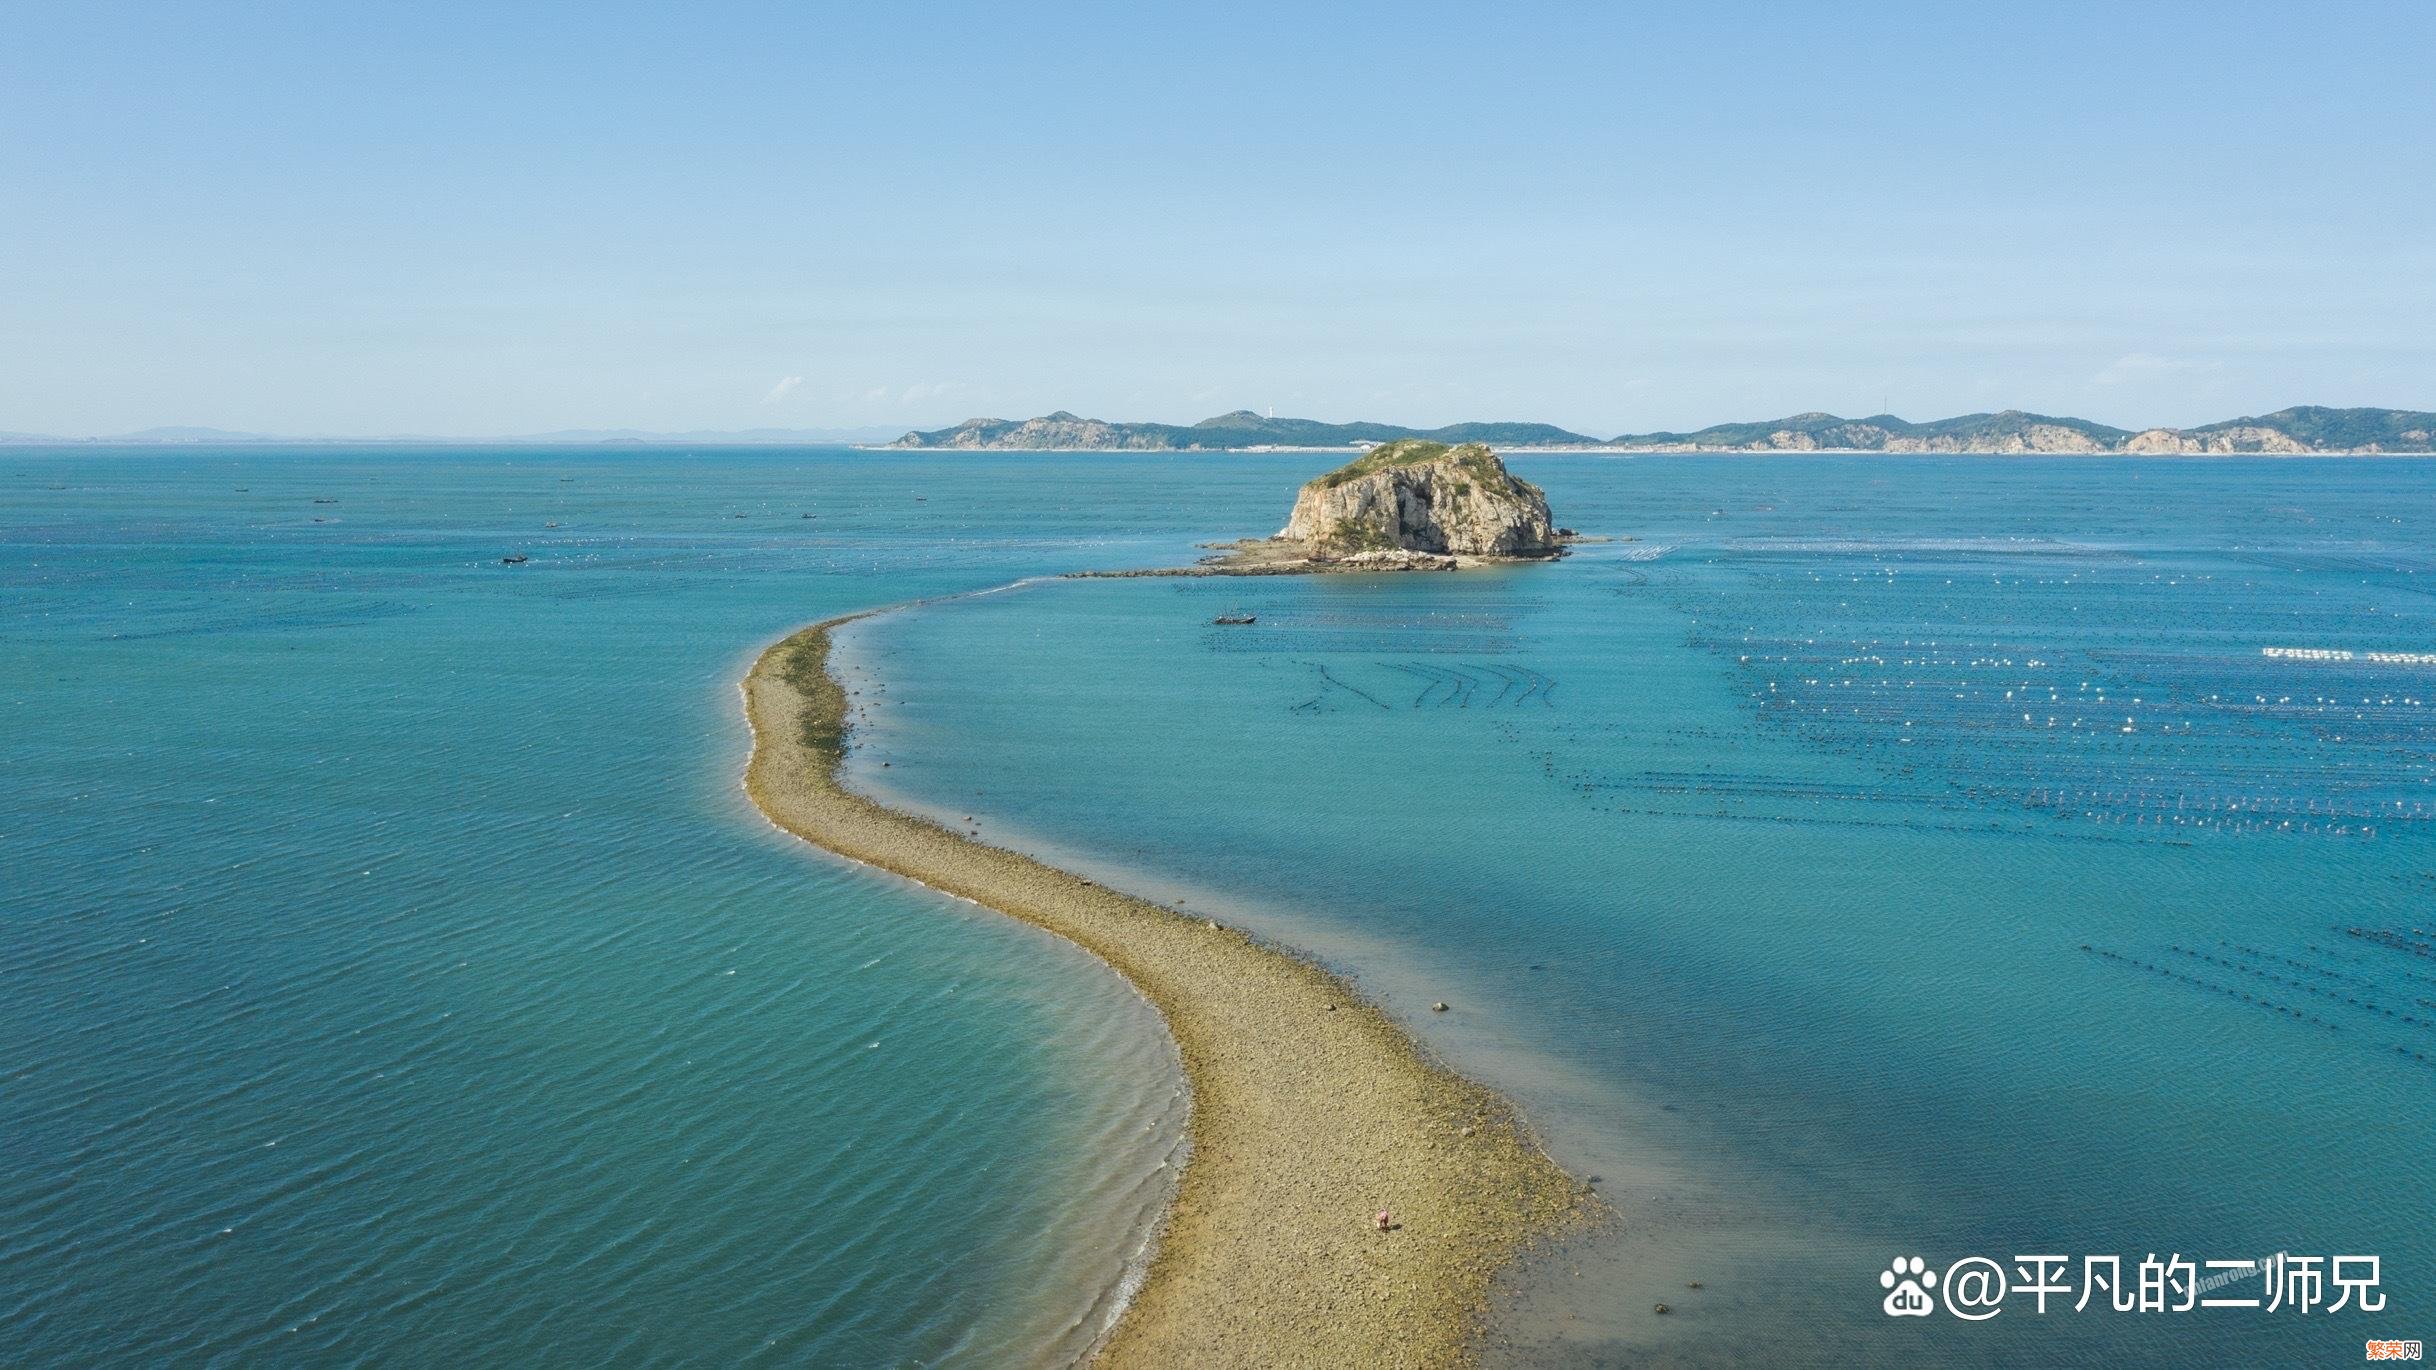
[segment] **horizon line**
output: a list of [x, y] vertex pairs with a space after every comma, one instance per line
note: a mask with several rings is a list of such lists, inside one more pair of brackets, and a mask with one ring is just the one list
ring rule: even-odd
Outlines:
[[976, 424], [1019, 424], [1055, 420], [1129, 427], [1196, 428], [1240, 417], [1250, 423], [1385, 428], [1424, 433], [1450, 428], [1511, 425], [1551, 428], [1599, 445], [1662, 435], [1691, 435], [1717, 428], [1832, 419], [1850, 424], [1890, 420], [1912, 426], [1950, 423], [1967, 418], [2021, 416], [2093, 425], [2135, 434], [2152, 431], [2183, 432], [2305, 410], [2415, 414], [2433, 412], [2392, 406], [2295, 404], [2194, 425], [2152, 424], [2136, 427], [2020, 408], [1969, 411], [1920, 422], [1889, 412], [1850, 416], [1814, 409], [1763, 419], [1718, 421], [1698, 428], [1626, 431], [1607, 439], [1539, 419], [1463, 420], [1430, 426], [1368, 419], [1332, 420], [1277, 416], [1241, 408], [1186, 423], [1154, 419], [1095, 419], [1060, 408], [1022, 419], [975, 416], [935, 425], [839, 424], [783, 428], [771, 426], [718, 429], [567, 428], [516, 433], [432, 434], [291, 434], [190, 425], [157, 425], [118, 433], [75, 435], [0, 430], [0, 446], [379, 444], [454, 445], [487, 443], [584, 444], [866, 445], [915, 435], [949, 432]]

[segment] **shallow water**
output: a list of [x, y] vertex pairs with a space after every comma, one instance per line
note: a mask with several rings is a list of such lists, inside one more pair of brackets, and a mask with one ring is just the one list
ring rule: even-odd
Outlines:
[[9, 451], [0, 466], [0, 1238], [0, 1363], [1055, 1364], [1089, 1341], [1162, 1196], [1180, 1118], [1174, 1063], [1151, 1010], [1096, 963], [1032, 929], [831, 861], [768, 828], [737, 791], [745, 744], [735, 685], [756, 646], [816, 616], [1083, 563], [1172, 558], [1183, 545], [1147, 500], [1130, 521], [1067, 502], [1095, 485], [1087, 468], [833, 452]]
[[[867, 691], [861, 779], [1008, 841], [1246, 923], [1348, 969], [1438, 1049], [1521, 1100], [1564, 1162], [1602, 1180], [1618, 1226], [1537, 1263], [1508, 1295], [1496, 1359], [1511, 1364], [1886, 1360], [1926, 1354], [1978, 1363], [2265, 1363], [2355, 1355], [2366, 1337], [2405, 1337], [2429, 1306], [2436, 1186], [2436, 841], [2436, 664], [2267, 656], [2265, 648], [2436, 651], [2436, 469], [2410, 462], [1520, 458], [1570, 525], [1636, 539], [1586, 548], [1565, 563], [1466, 576], [1050, 583], [858, 624], [843, 659]], [[2276, 1252], [2381, 1256], [2385, 1310], [2072, 1311], [2086, 1255], [2244, 1261]], [[1894, 1256], [2011, 1258], [2067, 1254], [2073, 1289], [2040, 1315], [2019, 1295], [1987, 1322], [1886, 1317], [1877, 1278]]]

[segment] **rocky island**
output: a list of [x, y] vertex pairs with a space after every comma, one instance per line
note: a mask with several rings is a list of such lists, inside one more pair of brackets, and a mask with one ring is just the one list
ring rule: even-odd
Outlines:
[[1221, 552], [1190, 568], [1081, 574], [1113, 576], [1178, 576], [1300, 574], [1367, 571], [1454, 570], [1464, 566], [1559, 557], [1579, 535], [1555, 526], [1543, 491], [1511, 474], [1498, 456], [1482, 443], [1449, 445], [1419, 438], [1380, 443], [1360, 458], [1302, 485], [1287, 524], [1276, 536], [1216, 545]]
[[1560, 555], [1563, 549], [1542, 490], [1513, 476], [1489, 447], [1478, 444], [1449, 445], [1409, 438], [1387, 443], [1302, 487], [1287, 524], [1275, 538], [1314, 562], [1358, 563], [1414, 558], [1435, 559], [1543, 558]]

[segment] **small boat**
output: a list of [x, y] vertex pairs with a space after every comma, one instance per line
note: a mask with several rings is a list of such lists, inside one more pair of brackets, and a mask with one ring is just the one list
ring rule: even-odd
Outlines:
[[1256, 616], [1251, 614], [1226, 614], [1216, 617], [1212, 622], [1217, 625], [1230, 626], [1250, 625], [1256, 623]]
[[529, 557], [524, 554], [514, 554], [500, 558], [502, 565], [521, 565], [529, 561]]

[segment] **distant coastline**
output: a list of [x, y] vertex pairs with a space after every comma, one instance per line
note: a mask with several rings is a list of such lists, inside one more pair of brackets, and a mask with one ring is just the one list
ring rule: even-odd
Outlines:
[[2270, 455], [2436, 453], [2436, 411], [2299, 406], [2190, 428], [2123, 429], [2082, 419], [2008, 410], [1916, 423], [1886, 413], [1854, 420], [1818, 411], [1758, 422], [1720, 424], [1689, 432], [1629, 433], [1605, 440], [1541, 423], [1461, 423], [1428, 430], [1376, 423], [1329, 423], [1235, 411], [1187, 426], [1092, 419], [1061, 411], [1029, 420], [972, 419], [949, 429], [909, 432], [888, 445], [897, 449], [1159, 451], [1294, 449], [1335, 450], [1413, 438], [1447, 444], [1482, 443], [1504, 451], [1860, 452], [1990, 454]]
[[[1146, 902], [855, 794], [840, 782], [852, 703], [828, 667], [831, 633], [865, 614], [811, 625], [764, 650], [741, 685], [754, 742], [744, 785], [755, 804], [780, 828], [845, 858], [894, 872], [1041, 927], [1092, 952], [1129, 980], [1159, 1009], [1178, 1047], [1191, 1095], [1190, 1152], [1144, 1282], [1098, 1352], [1104, 1365], [1466, 1364], [1497, 1272], [1538, 1239], [1596, 1209], [1595, 1200], [1546, 1157], [1503, 1099], [1428, 1059], [1405, 1032], [1335, 975], [1229, 928]], [[1396, 1230], [1376, 1231], [1373, 1213], [1392, 1212]]]
[[2436, 411], [2296, 406], [2192, 427], [2120, 428], [2078, 418], [2008, 410], [1917, 423], [1888, 414], [1855, 419], [1819, 412], [1677, 432], [1628, 433], [1605, 439], [1538, 422], [1471, 422], [1424, 428], [1372, 422], [1335, 423], [1236, 411], [1188, 425], [1091, 419], [1063, 411], [1025, 420], [975, 418], [947, 428], [906, 432], [881, 426], [669, 432], [583, 429], [487, 437], [402, 435], [298, 437], [203, 428], [159, 428], [98, 438], [0, 431], [0, 446], [151, 447], [230, 446], [478, 446], [643, 448], [843, 445], [871, 450], [1078, 452], [1343, 452], [1403, 439], [1485, 444], [1499, 451], [1568, 452], [2034, 455], [2436, 455]]

